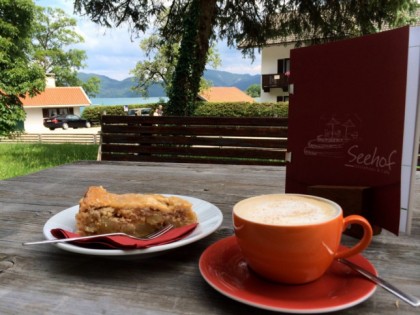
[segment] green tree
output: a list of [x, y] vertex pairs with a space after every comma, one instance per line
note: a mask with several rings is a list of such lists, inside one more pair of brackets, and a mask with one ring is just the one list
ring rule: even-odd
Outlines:
[[261, 95], [261, 85], [259, 84], [251, 84], [246, 90], [246, 94], [254, 98], [262, 96]]
[[0, 108], [0, 135], [7, 135], [17, 130], [19, 121], [23, 122], [25, 118], [25, 114], [19, 97], [32, 96], [45, 88], [45, 75], [41, 67], [31, 62], [29, 58], [31, 52], [31, 32], [33, 24], [35, 7], [32, 0], [1, 0], [0, 3]]
[[[137, 63], [135, 68], [130, 73], [134, 75], [136, 84], [132, 89], [139, 92], [144, 96], [148, 96], [148, 88], [154, 84], [160, 84], [164, 89], [167, 96], [170, 93], [174, 70], [178, 59], [179, 49], [179, 43], [168, 44], [168, 43], [157, 35], [153, 35], [140, 42], [140, 49], [144, 52], [147, 59]], [[214, 47], [209, 48], [209, 54], [208, 63], [211, 67], [216, 68], [221, 64], [220, 56]], [[200, 91], [211, 86], [211, 83], [207, 81], [202, 77], [200, 81]]]
[[204, 71], [210, 45], [210, 39], [214, 37], [215, 16], [217, 11], [216, 4], [217, 1], [192, 0], [186, 8], [185, 17], [182, 24], [183, 26], [180, 52], [173, 79], [173, 87], [170, 92], [167, 113], [174, 115], [182, 115], [189, 116], [195, 111], [196, 105], [196, 97], [199, 90], [199, 81]]
[[83, 37], [74, 30], [77, 24], [76, 19], [69, 17], [63, 10], [56, 8], [50, 8], [36, 7], [35, 13], [36, 21], [33, 31], [33, 40], [34, 52], [33, 59], [44, 69], [45, 73], [55, 73], [56, 81], [57, 86], [82, 86], [88, 95], [95, 96], [99, 91], [100, 83], [100, 79], [96, 77], [92, 77], [85, 83], [78, 78], [77, 71], [86, 66], [85, 61], [87, 58], [85, 51], [73, 48], [68, 49], [67, 47], [84, 42]]
[[385, 24], [393, 27], [401, 25], [410, 20], [410, 12], [414, 11], [418, 5], [416, 0], [369, 0], [365, 1], [355, 0], [332, 1], [318, 0], [292, 0], [286, 1], [268, 0], [254, 1], [242, 0], [232, 1], [210, 0], [169, 1], [131, 0], [74, 0], [76, 12], [88, 14], [94, 22], [109, 26], [128, 22], [134, 31], [145, 32], [152, 23], [165, 17], [165, 22], [159, 29], [162, 37], [170, 43], [177, 42], [181, 38], [180, 52], [173, 79], [167, 113], [188, 115], [193, 112], [195, 105], [195, 96], [199, 88], [199, 81], [203, 73], [211, 43], [218, 39], [226, 39], [229, 46], [234, 46], [240, 43], [244, 54], [253, 56], [255, 48], [261, 48], [272, 37], [283, 38], [292, 35], [302, 39], [308, 39], [313, 43], [362, 35], [375, 32]]
[[95, 97], [99, 91], [100, 90], [101, 82], [100, 78], [95, 76], [93, 76], [88, 79], [88, 80], [84, 82], [80, 80], [78, 82], [80, 83], [76, 85], [82, 86], [84, 90], [89, 97]]

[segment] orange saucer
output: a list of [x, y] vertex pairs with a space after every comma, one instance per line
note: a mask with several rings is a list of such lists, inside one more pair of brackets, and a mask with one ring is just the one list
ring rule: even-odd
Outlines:
[[[215, 243], [206, 249], [200, 257], [199, 266], [203, 278], [215, 289], [221, 293], [237, 301], [256, 307], [268, 310], [302, 314], [307, 313], [325, 313], [345, 309], [361, 303], [370, 297], [376, 291], [376, 285], [363, 277], [357, 274], [341, 263], [335, 262], [323, 277], [313, 282], [302, 285], [289, 285], [270, 282], [260, 277], [249, 269], [237, 244], [235, 236], [231, 236]], [[372, 264], [364, 257], [358, 255], [348, 259], [376, 275], [377, 272]]]

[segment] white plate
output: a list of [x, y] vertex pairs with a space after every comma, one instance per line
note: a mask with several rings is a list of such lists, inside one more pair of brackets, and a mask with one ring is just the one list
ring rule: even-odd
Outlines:
[[[156, 246], [144, 249], [125, 250], [111, 249], [93, 249], [85, 248], [70, 244], [61, 243], [54, 245], [64, 250], [80, 254], [104, 256], [120, 256], [143, 255], [155, 253], [172, 249], [192, 243], [205, 237], [212, 233], [221, 225], [223, 218], [222, 213], [218, 207], [206, 201], [192, 197], [175, 195], [164, 195], [167, 196], [177, 196], [191, 202], [192, 206], [198, 217], [198, 225], [194, 231], [186, 237], [182, 239], [172, 243]], [[56, 238], [49, 232], [55, 228], [59, 228], [74, 232], [76, 229], [75, 215], [79, 210], [79, 206], [77, 205], [64, 210], [51, 217], [45, 224], [43, 228], [43, 233], [47, 240]]]

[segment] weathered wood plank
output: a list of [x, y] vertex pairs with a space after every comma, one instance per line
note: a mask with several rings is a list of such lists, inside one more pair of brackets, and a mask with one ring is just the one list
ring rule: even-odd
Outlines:
[[[162, 161], [163, 156], [168, 157], [164, 161], [169, 162], [214, 163], [247, 164], [245, 160], [250, 159], [248, 164], [275, 165], [284, 165], [284, 154], [287, 142], [287, 120], [283, 118], [224, 118], [202, 117], [136, 117], [104, 116], [102, 120], [101, 160], [133, 160]], [[147, 158], [142, 157], [147, 154]]]
[[[179, 145], [226, 146], [238, 146], [238, 140], [235, 136], [235, 138], [215, 136], [211, 137], [207, 137], [199, 136], [201, 137], [181, 136], [163, 136], [160, 134], [154, 134], [150, 135], [146, 134], [141, 134], [140, 144], [158, 144]], [[273, 139], [269, 138], [241, 138], [239, 145], [242, 147], [255, 147], [278, 148], [286, 147], [287, 140], [283, 138], [277, 138]], [[139, 145], [139, 135], [135, 134], [114, 134], [110, 135], [105, 133], [102, 136], [102, 142], [105, 144], [110, 143]]]
[[39, 133], [37, 134], [24, 134], [18, 135], [11, 137], [0, 137], [0, 143], [56, 143], [66, 143], [89, 144], [100, 144], [100, 134], [74, 134], [76, 133], [68, 134], [63, 134], [59, 133], [57, 134]]
[[[105, 159], [108, 161], [132, 161], [155, 162], [163, 162], [186, 163], [227, 164], [233, 164], [233, 160], [217, 158], [205, 157], [183, 156], [177, 156], [153, 155], [155, 156], [147, 155], [138, 155], [119, 153], [121, 154], [108, 154], [107, 152]], [[284, 160], [241, 160], [235, 159], [234, 162], [235, 165], [269, 165], [284, 166], [285, 163]]]
[[[220, 294], [206, 283], [201, 276], [198, 267], [199, 258], [207, 247], [229, 234], [232, 226], [231, 212], [233, 205], [241, 199], [260, 194], [284, 192], [285, 167], [267, 166], [164, 163], [158, 162], [100, 162], [84, 161], [45, 170], [25, 176], [0, 181], [0, 314], [146, 314], [150, 315], [175, 314], [218, 314], [257, 314], [268, 315], [273, 313], [237, 302]], [[195, 243], [153, 257], [121, 260], [75, 254], [67, 252], [53, 246], [22, 247], [21, 242], [42, 239], [42, 228], [46, 221], [53, 215], [77, 203], [90, 185], [102, 185], [112, 192], [161, 193], [187, 195], [209, 201], [220, 208], [224, 216], [222, 227], [215, 233]], [[420, 284], [420, 270], [418, 265], [420, 254], [420, 173], [417, 173], [415, 191], [416, 196], [412, 235], [395, 236], [385, 231], [376, 237], [363, 255], [373, 263], [381, 276], [407, 292], [417, 295]], [[334, 313], [347, 315], [372, 314], [399, 315], [418, 314], [417, 310], [400, 301], [379, 287], [372, 297], [360, 304]], [[345, 236], [343, 244], [350, 245], [355, 240]]]
[[242, 117], [192, 117], [158, 116], [127, 116], [105, 115], [101, 118], [102, 125], [113, 124], [129, 124], [134, 125], [139, 123], [139, 121], [145, 124], [157, 124], [161, 123], [163, 124], [184, 125], [182, 124], [191, 125], [203, 125], [208, 124], [210, 120], [212, 125], [233, 125], [231, 124], [254, 126], [275, 126], [275, 125], [287, 127], [287, 118], [279, 118], [267, 117], [269, 118], [253, 117], [248, 118]]
[[219, 125], [200, 125], [202, 126], [194, 125], [168, 125], [160, 123], [160, 124], [151, 126], [147, 125], [139, 125], [135, 126], [118, 124], [112, 125], [102, 125], [102, 134], [148, 134], [171, 135], [200, 136], [215, 136], [219, 135], [223, 136], [240, 137], [287, 137], [287, 128], [283, 127], [261, 126], [251, 126], [233, 125], [229, 126]]
[[139, 154], [143, 153], [152, 154], [162, 154], [178, 156], [186, 155], [208, 157], [228, 157], [238, 159], [257, 157], [263, 159], [279, 159], [282, 153], [284, 154], [285, 150], [281, 149], [274, 150], [270, 150], [258, 148], [216, 147], [204, 146], [184, 146], [180, 147], [176, 146], [143, 145], [131, 146], [122, 144], [121, 146], [116, 144], [112, 145], [103, 144], [102, 148], [104, 152], [130, 153]]

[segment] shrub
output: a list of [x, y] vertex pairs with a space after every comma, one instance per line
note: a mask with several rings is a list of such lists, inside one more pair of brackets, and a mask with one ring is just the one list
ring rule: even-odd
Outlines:
[[93, 122], [99, 122], [102, 114], [107, 113], [105, 114], [112, 115], [125, 115], [123, 106], [121, 105], [118, 105], [114, 106], [97, 106], [85, 107], [82, 114], [82, 117]]
[[221, 103], [201, 102], [198, 106], [194, 113], [194, 116], [205, 116], [228, 117], [288, 117], [288, 102], [270, 103], [256, 103], [237, 102]]
[[[95, 106], [85, 107], [82, 114], [82, 117], [91, 121], [95, 123], [99, 122], [101, 115], [105, 114], [110, 115], [128, 115], [124, 110], [124, 105], [103, 106], [101, 105], [93, 105]], [[151, 103], [149, 104], [138, 104], [128, 105], [128, 109], [137, 108], [151, 108], [154, 110], [158, 105], [163, 103]]]
[[[288, 117], [288, 102], [266, 103], [228, 102], [224, 103], [208, 102], [200, 102], [193, 115], [196, 116], [231, 117]], [[99, 122], [102, 114], [106, 112], [107, 115], [127, 115], [124, 111], [124, 105], [115, 105], [113, 106], [96, 106], [86, 107], [83, 112], [82, 117], [94, 122]], [[134, 108], [143, 108], [147, 107], [152, 108], [153, 112], [158, 105], [163, 105], [165, 114], [165, 102], [160, 102], [158, 103], [144, 104], [128, 105], [129, 109]]]

